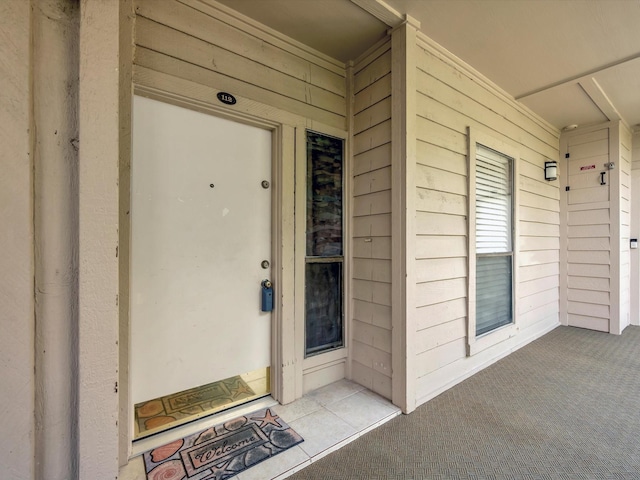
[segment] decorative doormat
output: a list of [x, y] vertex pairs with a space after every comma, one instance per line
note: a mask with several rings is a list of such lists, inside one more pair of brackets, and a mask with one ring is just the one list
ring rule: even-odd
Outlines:
[[135, 405], [135, 418], [137, 429], [137, 437], [143, 436], [154, 433], [163, 427], [170, 427], [193, 419], [208, 413], [212, 413], [227, 406], [248, 400], [256, 394], [240, 376], [235, 376], [230, 378], [162, 397]]
[[252, 466], [302, 442], [303, 438], [291, 428], [278, 416], [272, 413], [271, 409], [265, 409], [229, 421], [147, 452], [143, 455], [147, 480], [224, 480], [232, 477]]

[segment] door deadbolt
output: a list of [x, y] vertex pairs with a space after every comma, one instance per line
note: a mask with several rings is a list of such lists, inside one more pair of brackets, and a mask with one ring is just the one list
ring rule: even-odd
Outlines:
[[269, 261], [265, 260], [264, 259], [261, 263], [261, 267], [264, 269], [265, 269], [269, 268], [270, 264]]
[[268, 189], [270, 185], [269, 181], [263, 180], [261, 183], [261, 184], [264, 189]]

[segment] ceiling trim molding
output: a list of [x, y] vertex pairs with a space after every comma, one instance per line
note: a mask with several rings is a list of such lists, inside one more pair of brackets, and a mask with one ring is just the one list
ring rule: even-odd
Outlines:
[[589, 97], [605, 116], [610, 121], [616, 121], [620, 120], [624, 121], [622, 117], [595, 78], [591, 77], [590, 78], [581, 80], [578, 83]]
[[399, 12], [382, 0], [351, 0], [351, 2], [363, 9], [388, 26], [394, 28], [405, 22], [405, 16]]

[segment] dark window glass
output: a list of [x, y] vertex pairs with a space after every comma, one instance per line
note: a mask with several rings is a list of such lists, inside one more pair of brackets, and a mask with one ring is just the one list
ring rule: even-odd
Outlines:
[[306, 252], [307, 256], [339, 256], [343, 254], [342, 229], [343, 220], [342, 215], [343, 203], [342, 192], [343, 141], [312, 132], [308, 132], [307, 153], [307, 229]]
[[343, 318], [343, 140], [313, 132], [307, 132], [307, 185], [305, 293], [305, 355], [311, 355], [344, 346]]
[[305, 303], [306, 317], [306, 351], [307, 355], [342, 346], [343, 342], [342, 309], [342, 263], [306, 263], [305, 281], [306, 285]]

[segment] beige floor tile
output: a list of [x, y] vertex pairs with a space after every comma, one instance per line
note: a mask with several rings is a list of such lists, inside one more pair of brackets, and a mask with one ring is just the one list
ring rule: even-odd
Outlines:
[[240, 473], [234, 478], [238, 480], [265, 480], [274, 478], [301, 465], [310, 463], [310, 457], [297, 445], [258, 464]]
[[326, 408], [351, 425], [360, 432], [390, 417], [398, 415], [400, 412], [398, 408], [390, 404], [386, 405], [363, 392], [360, 392], [356, 394], [326, 406]]
[[120, 469], [118, 477], [119, 480], [146, 480], [146, 474], [144, 468], [144, 464], [142, 456], [138, 456], [129, 460], [128, 464], [121, 468]]
[[277, 405], [271, 408], [273, 411], [282, 418], [285, 422], [289, 423], [297, 419], [312, 413], [321, 409], [322, 407], [318, 402], [308, 397], [304, 397], [286, 405]]
[[322, 409], [306, 416], [300, 418], [288, 424], [305, 439], [300, 446], [310, 457], [317, 455], [350, 437], [357, 434], [357, 430], [352, 426], [328, 410]]
[[327, 405], [355, 394], [365, 389], [364, 387], [348, 380], [340, 380], [329, 385], [318, 389], [306, 395], [306, 397], [315, 401], [321, 405]]

